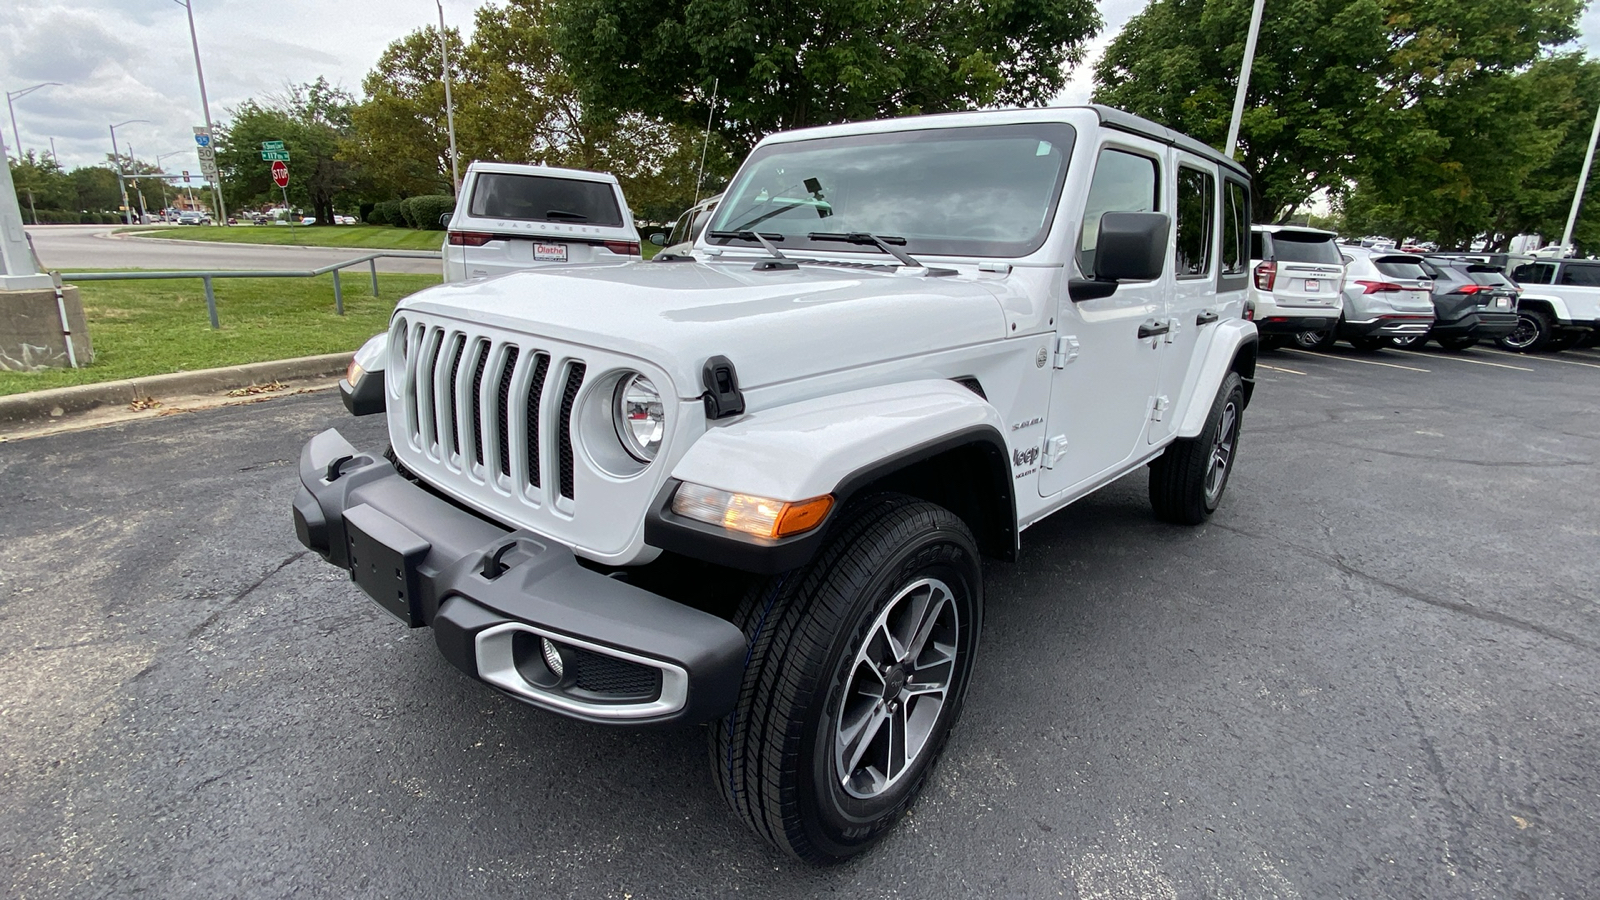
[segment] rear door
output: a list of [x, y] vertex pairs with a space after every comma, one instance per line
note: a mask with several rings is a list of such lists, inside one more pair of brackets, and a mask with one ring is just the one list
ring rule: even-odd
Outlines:
[[465, 194], [465, 205], [453, 216], [447, 241], [453, 257], [457, 253], [465, 277], [485, 277], [528, 268], [563, 263], [624, 262], [639, 256], [638, 239], [617, 187], [609, 182], [538, 173], [538, 167], [529, 166], [530, 172], [478, 171]]
[[1581, 322], [1594, 322], [1600, 319], [1600, 262], [1562, 261], [1557, 278], [1561, 297], [1565, 300], [1573, 320]]
[[1329, 310], [1338, 309], [1343, 272], [1343, 264], [1333, 236], [1285, 230], [1267, 235], [1277, 272], [1272, 293], [1277, 305], [1283, 307]]
[[1159, 370], [1157, 391], [1146, 403], [1150, 422], [1147, 432], [1147, 443], [1159, 443], [1171, 434], [1183, 386], [1196, 360], [1201, 314], [1210, 311], [1216, 314], [1221, 221], [1220, 184], [1216, 165], [1184, 151], [1174, 151], [1178, 161], [1176, 188], [1173, 267], [1174, 286], [1169, 294], [1162, 326], [1165, 330], [1157, 356]]

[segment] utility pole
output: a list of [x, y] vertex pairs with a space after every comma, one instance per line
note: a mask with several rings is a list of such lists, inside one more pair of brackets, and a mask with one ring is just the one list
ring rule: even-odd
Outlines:
[[133, 180], [140, 213], [139, 225], [146, 224], [145, 220], [147, 215], [146, 203], [142, 193], [142, 185], [139, 179], [138, 167], [133, 147], [130, 142], [129, 163], [133, 171]]
[[125, 177], [122, 164], [122, 158], [116, 142], [115, 129], [128, 124], [141, 123], [149, 123], [148, 120], [130, 120], [109, 126], [113, 147], [113, 159], [115, 163], [117, 172], [122, 206], [125, 214], [125, 225], [132, 225], [131, 214], [126, 187]]
[[1572, 237], [1596, 149], [1597, 140], [1600, 140], [1600, 109], [1597, 109], [1595, 124], [1592, 131], [1585, 158], [1561, 242], [1563, 256], [1575, 253]]
[[453, 120], [453, 106], [447, 44], [447, 37], [442, 0], [435, 0], [439, 12], [442, 71], [444, 85], [452, 179], [452, 195], [458, 195], [460, 186], [457, 149]]
[[1236, 89], [1236, 94], [1224, 151], [1224, 155], [1233, 158], [1240, 126], [1264, 6], [1264, 0], [1254, 0], [1252, 13], [1240, 76]]
[[23, 152], [15, 115], [13, 101], [44, 87], [51, 86], [61, 86], [61, 83], [51, 82], [46, 82], [13, 92], [7, 92], [6, 95], [11, 123], [13, 127], [13, 133], [15, 148], [19, 155], [19, 161]]
[[[186, 9], [204, 116], [208, 135], [213, 133], [213, 124], [209, 108], [192, 9], [191, 0], [173, 0]], [[227, 217], [219, 177], [212, 186], [216, 201], [218, 214], [216, 224], [227, 225]], [[215, 143], [213, 136], [212, 146], [214, 149]]]

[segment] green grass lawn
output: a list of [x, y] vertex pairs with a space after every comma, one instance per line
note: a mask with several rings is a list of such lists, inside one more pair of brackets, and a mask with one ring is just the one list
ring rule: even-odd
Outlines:
[[221, 330], [210, 329], [202, 283], [199, 279], [89, 282], [79, 285], [95, 353], [94, 363], [80, 369], [53, 369], [36, 373], [0, 372], [0, 395], [181, 371], [354, 350], [369, 337], [385, 329], [397, 299], [441, 281], [437, 275], [379, 273], [380, 298], [372, 298], [367, 274], [341, 279], [345, 316], [336, 316], [331, 278], [218, 279], [214, 283]]
[[424, 231], [386, 226], [360, 225], [332, 226], [269, 226], [240, 225], [227, 227], [213, 226], [190, 226], [154, 229], [135, 229], [128, 232], [141, 237], [232, 243], [342, 247], [376, 249], [439, 250], [446, 235], [441, 231]]

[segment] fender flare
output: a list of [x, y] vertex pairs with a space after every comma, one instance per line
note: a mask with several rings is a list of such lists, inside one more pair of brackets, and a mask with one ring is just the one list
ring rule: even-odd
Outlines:
[[[1241, 319], [1230, 319], [1218, 323], [1210, 335], [1210, 341], [1186, 404], [1184, 416], [1175, 431], [1178, 438], [1192, 438], [1198, 436], [1203, 429], [1214, 398], [1227, 374], [1236, 370], [1235, 363], [1241, 351], [1252, 345], [1259, 346], [1259, 339], [1255, 324]], [[1254, 380], [1254, 360], [1252, 355], [1248, 370], [1240, 373], [1245, 381], [1245, 401], [1247, 407], [1251, 397]]]
[[835, 495], [834, 513], [848, 504], [851, 496], [883, 477], [952, 450], [977, 446], [996, 467], [1004, 466], [1003, 477], [995, 479], [1005, 497], [991, 499], [1004, 506], [1010, 553], [1016, 549], [1016, 507], [1002, 420], [993, 406], [964, 386], [941, 378], [867, 388], [758, 411], [707, 431], [678, 461], [645, 518], [645, 543], [658, 548], [759, 573], [776, 573], [804, 565], [820, 547], [833, 517], [811, 532], [776, 540], [753, 537], [675, 515], [670, 508], [673, 493], [682, 481], [784, 501], [797, 501], [828, 494]]
[[1573, 317], [1564, 299], [1554, 294], [1525, 293], [1518, 299], [1519, 309], [1522, 304], [1533, 302], [1541, 302], [1549, 305], [1558, 324], [1573, 322]]

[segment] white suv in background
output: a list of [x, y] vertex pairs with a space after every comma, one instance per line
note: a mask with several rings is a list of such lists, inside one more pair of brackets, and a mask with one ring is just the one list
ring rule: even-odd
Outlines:
[[639, 235], [617, 179], [612, 174], [524, 164], [473, 162], [467, 170], [443, 248], [445, 282], [457, 282], [559, 263], [625, 263], [641, 259]]
[[1318, 336], [1331, 331], [1338, 322], [1342, 309], [1342, 288], [1344, 265], [1334, 232], [1291, 226], [1252, 226], [1250, 243], [1250, 268], [1252, 275], [1249, 296], [1257, 329], [1266, 342], [1309, 335], [1304, 339], [1314, 343]]

